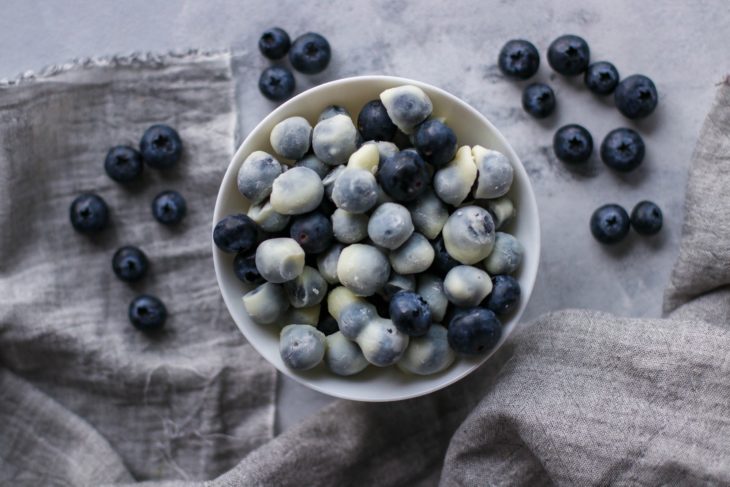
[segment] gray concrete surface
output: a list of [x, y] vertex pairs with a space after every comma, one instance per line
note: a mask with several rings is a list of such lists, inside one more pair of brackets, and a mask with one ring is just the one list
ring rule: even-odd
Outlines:
[[[332, 64], [323, 74], [311, 77], [297, 75], [298, 92], [323, 81], [361, 74], [390, 74], [414, 78], [442, 87], [469, 102], [489, 118], [512, 143], [531, 176], [541, 210], [543, 247], [539, 278], [525, 317], [526, 321], [542, 312], [568, 307], [594, 308], [628, 316], [660, 316], [662, 292], [677, 253], [688, 164], [700, 127], [713, 98], [716, 84], [730, 68], [730, 7], [725, 0], [652, 2], [589, 0], [557, 0], [538, 2], [464, 0], [451, 2], [388, 0], [361, 2], [302, 1], [243, 2], [231, 0], [162, 1], [152, 0], [101, 1], [97, 0], [5, 0], [0, 18], [0, 78], [76, 57], [134, 51], [160, 51], [190, 47], [235, 49], [241, 138], [275, 106], [258, 95], [256, 83], [261, 70], [270, 63], [257, 52], [256, 43], [261, 30], [276, 24], [295, 35], [314, 30], [328, 36], [334, 52]], [[564, 33], [576, 33], [589, 41], [593, 60], [611, 60], [623, 75], [642, 73], [654, 79], [660, 94], [659, 108], [647, 121], [629, 123], [613, 108], [611, 99], [598, 99], [583, 88], [581, 80], [556, 77], [547, 66], [544, 52], [552, 39]], [[550, 148], [553, 132], [564, 123], [581, 123], [592, 132], [596, 147], [608, 131], [619, 126], [637, 127], [647, 143], [647, 159], [637, 172], [623, 176], [611, 172], [595, 157], [586, 171], [570, 171], [555, 159]], [[509, 38], [528, 38], [540, 48], [543, 63], [535, 80], [546, 81], [555, 89], [559, 110], [546, 121], [531, 120], [520, 108], [520, 92], [525, 83], [504, 81], [495, 65], [498, 50]], [[642, 199], [653, 199], [664, 209], [666, 226], [660, 237], [648, 239], [633, 236], [615, 248], [602, 247], [592, 240], [587, 225], [591, 212], [602, 203], [615, 202], [629, 208]], [[330, 401], [286, 379], [280, 381], [278, 430], [285, 430]], [[222, 176], [227, 161], [219, 161]]]

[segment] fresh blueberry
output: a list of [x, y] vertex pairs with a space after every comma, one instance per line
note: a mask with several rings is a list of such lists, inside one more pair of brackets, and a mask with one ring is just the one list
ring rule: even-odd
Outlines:
[[142, 158], [147, 165], [155, 169], [167, 169], [177, 164], [181, 157], [183, 147], [181, 139], [177, 131], [166, 125], [159, 124], [149, 127], [144, 133], [140, 142], [140, 151]]
[[385, 192], [396, 201], [403, 202], [416, 200], [427, 188], [430, 177], [424, 161], [415, 150], [405, 150], [385, 159], [380, 163], [377, 174], [378, 181]]
[[279, 59], [285, 56], [289, 50], [291, 43], [288, 33], [284, 30], [278, 27], [274, 27], [267, 30], [263, 33], [258, 42], [259, 49], [264, 56], [270, 59], [275, 60]]
[[536, 47], [528, 41], [519, 39], [517, 40], [511, 40], [504, 45], [499, 54], [498, 63], [500, 70], [507, 76], [522, 79], [527, 79], [534, 75], [538, 70], [540, 61], [539, 53]]
[[331, 316], [327, 316], [320, 320], [317, 326], [318, 330], [327, 336], [335, 333], [339, 331], [339, 327], [337, 321]]
[[296, 217], [293, 219], [290, 229], [290, 237], [296, 241], [306, 253], [320, 253], [327, 249], [333, 241], [333, 233], [332, 224], [330, 218], [322, 213], [316, 211]]
[[615, 89], [619, 82], [619, 73], [615, 66], [609, 62], [601, 61], [589, 65], [585, 72], [584, 78], [584, 82], [588, 89], [594, 93], [600, 95], [606, 95], [612, 93]]
[[460, 354], [475, 355], [484, 353], [495, 347], [501, 338], [502, 329], [500, 321], [492, 311], [484, 308], [476, 307], [455, 311], [450, 321], [448, 329], [448, 341], [453, 350]]
[[182, 195], [176, 191], [172, 190], [168, 190], [160, 193], [155, 197], [152, 203], [152, 213], [155, 219], [159, 222], [168, 225], [178, 224], [186, 215], [186, 202]]
[[658, 97], [655, 85], [650, 78], [642, 75], [633, 75], [626, 78], [619, 83], [614, 95], [617, 108], [626, 117], [632, 119], [643, 118], [651, 114], [656, 107], [658, 101]]
[[628, 233], [630, 221], [629, 216], [624, 208], [616, 204], [608, 204], [598, 208], [593, 214], [590, 221], [590, 229], [595, 239], [604, 244], [614, 244], [624, 239]]
[[437, 168], [444, 166], [454, 158], [457, 148], [457, 139], [452, 129], [442, 122], [438, 120], [427, 120], [419, 126], [414, 138], [414, 146], [425, 161]]
[[557, 158], [564, 162], [572, 164], [577, 164], [586, 162], [590, 158], [593, 148], [593, 141], [589, 132], [582, 126], [575, 124], [572, 124], [561, 127], [555, 134], [553, 140], [553, 146], [554, 152]]
[[439, 236], [436, 240], [432, 242], [435, 254], [433, 263], [431, 268], [433, 272], [442, 277], [446, 275], [451, 269], [461, 264], [453, 258], [447, 251], [444, 242], [443, 237]]
[[550, 45], [548, 49], [548, 62], [555, 71], [565, 76], [575, 76], [585, 71], [589, 64], [590, 58], [590, 50], [588, 45], [583, 38], [573, 35], [564, 35], [554, 40]]
[[257, 269], [255, 261], [256, 249], [254, 248], [249, 250], [238, 252], [233, 261], [233, 266], [234, 274], [243, 282], [250, 285], [257, 285], [263, 283], [264, 280]]
[[420, 336], [425, 335], [431, 325], [431, 311], [426, 301], [419, 295], [410, 291], [399, 291], [390, 300], [389, 308], [390, 318], [398, 329], [402, 332], [410, 336]]
[[503, 315], [513, 310], [515, 306], [520, 300], [521, 292], [520, 286], [518, 282], [514, 277], [507, 275], [497, 275], [492, 278], [492, 291], [486, 299], [484, 303], [487, 309], [491, 310], [497, 315]]
[[132, 246], [125, 246], [118, 249], [113, 256], [112, 263], [112, 268], [117, 277], [122, 281], [131, 282], [137, 281], [144, 277], [148, 268], [148, 261], [145, 254], [139, 248]]
[[231, 253], [244, 252], [254, 247], [257, 241], [258, 231], [257, 225], [251, 218], [244, 214], [235, 214], [227, 216], [218, 222], [215, 227], [213, 233], [213, 240], [217, 247], [224, 252]]
[[534, 117], [540, 119], [544, 118], [550, 115], [555, 110], [556, 101], [553, 90], [547, 84], [541, 83], [534, 83], [527, 86], [524, 90], [522, 96], [522, 105], [525, 111]]
[[290, 97], [295, 89], [295, 78], [290, 70], [281, 66], [272, 66], [263, 71], [259, 79], [259, 91], [268, 99], [274, 101], [281, 101]]
[[645, 153], [645, 145], [640, 135], [634, 130], [627, 128], [618, 128], [608, 133], [601, 144], [600, 151], [600, 155], [603, 162], [612, 169], [622, 172], [627, 172], [631, 171], [639, 166], [643, 160]]
[[631, 225], [638, 234], [645, 235], [653, 235], [657, 233], [661, 230], [663, 223], [663, 215], [661, 210], [655, 203], [648, 201], [642, 201], [633, 208], [631, 215]]
[[127, 183], [135, 180], [139, 178], [143, 169], [143, 163], [141, 154], [130, 146], [115, 146], [110, 149], [105, 159], [104, 166], [106, 172], [109, 177], [115, 181], [121, 183]]
[[75, 230], [82, 233], [94, 233], [103, 229], [107, 224], [109, 218], [107, 205], [101, 197], [92, 193], [84, 193], [75, 198], [70, 207], [70, 217], [71, 223]]
[[365, 104], [358, 115], [357, 124], [359, 131], [365, 141], [373, 140], [376, 141], [391, 141], [395, 135], [397, 128], [389, 116], [382, 102], [376, 99]]
[[154, 331], [162, 328], [166, 320], [167, 312], [165, 305], [156, 297], [149, 295], [139, 295], [130, 304], [128, 310], [128, 316], [133, 326], [142, 331]]
[[306, 74], [316, 74], [321, 72], [326, 68], [330, 61], [331, 57], [331, 49], [327, 40], [319, 34], [315, 33], [306, 33], [295, 40], [289, 52], [289, 59], [292, 65], [296, 70]]

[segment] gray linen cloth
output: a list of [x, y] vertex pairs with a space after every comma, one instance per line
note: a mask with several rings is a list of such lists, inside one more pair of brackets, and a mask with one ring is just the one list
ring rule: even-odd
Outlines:
[[[206, 485], [224, 486], [255, 485], [572, 485], [729, 485], [730, 481], [730, 193], [730, 80], [722, 84], [697, 146], [689, 183], [683, 243], [665, 298], [666, 319], [638, 320], [575, 309], [544, 315], [518, 333], [482, 369], [442, 392], [399, 403], [371, 404], [338, 401], [304, 423], [271, 440], [272, 373], [236, 333], [217, 295], [211, 274], [208, 214], [230, 150], [230, 78], [221, 58], [206, 57], [193, 70], [191, 58], [167, 59], [155, 70], [144, 64], [109, 76], [103, 90], [112, 101], [120, 97], [128, 104], [154, 90], [154, 97], [170, 101], [166, 118], [151, 112], [129, 130], [126, 111], [106, 106], [97, 125], [115, 134], [89, 155], [87, 143], [68, 144], [66, 137], [78, 138], [75, 111], [87, 103], [81, 93], [51, 117], [40, 115], [50, 127], [64, 121], [63, 138], [51, 136], [56, 153], [22, 139], [14, 128], [29, 110], [14, 101], [0, 102], [0, 131], [5, 149], [0, 155], [3, 191], [12, 197], [0, 200], [3, 227], [0, 293], [0, 350], [3, 368], [0, 397], [0, 481], [15, 485], [92, 485], [150, 479], [169, 479], [152, 485], [201, 485], [189, 480], [211, 478], [238, 458], [240, 462]], [[187, 156], [187, 178], [175, 180], [206, 215], [188, 220], [182, 250], [178, 238], [139, 218], [154, 191], [145, 194], [139, 207], [119, 216], [128, 198], [97, 172], [104, 148], [126, 134], [133, 141], [144, 125], [159, 119], [174, 122], [198, 149], [199, 167]], [[168, 275], [143, 283], [170, 301], [173, 312], [169, 336], [153, 344], [125, 324], [124, 309], [132, 293], [108, 275], [108, 255], [114, 246], [103, 237], [94, 243], [70, 233], [64, 215], [72, 193], [82, 187], [100, 188], [114, 206], [114, 230], [122, 219], [126, 226], [113, 237], [150, 235], [151, 255], [166, 255]], [[34, 86], [55, 85], [56, 76], [5, 90], [7, 101]], [[183, 73], [200, 79], [206, 89], [183, 82]], [[159, 366], [166, 372], [151, 383], [143, 379]], [[30, 105], [43, 114], [56, 105], [40, 107], [37, 95]], [[165, 77], [173, 65], [182, 72]], [[89, 78], [98, 68], [82, 70]], [[133, 89], [135, 97], [118, 94]], [[162, 450], [175, 456], [159, 458]]]

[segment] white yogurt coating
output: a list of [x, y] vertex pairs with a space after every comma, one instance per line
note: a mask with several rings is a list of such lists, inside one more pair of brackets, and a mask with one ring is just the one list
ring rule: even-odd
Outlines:
[[314, 154], [310, 154], [305, 156], [299, 160], [295, 163], [294, 167], [306, 167], [316, 172], [321, 179], [325, 178], [332, 168], [332, 167], [320, 161]]
[[431, 265], [435, 256], [435, 252], [431, 244], [426, 237], [419, 233], [413, 233], [406, 242], [396, 249], [390, 251], [389, 256], [390, 264], [394, 271], [400, 274], [415, 274], [426, 271]]
[[480, 199], [491, 199], [503, 196], [508, 192], [512, 184], [514, 175], [514, 170], [508, 158], [500, 152], [487, 149], [477, 145], [472, 148], [472, 153], [478, 172], [477, 185], [474, 191], [474, 197]]
[[345, 337], [340, 331], [326, 337], [327, 345], [325, 356], [325, 362], [328, 368], [334, 373], [341, 376], [348, 376], [356, 374], [365, 369], [369, 363], [364, 356], [358, 345]]
[[324, 279], [331, 285], [338, 284], [339, 280], [337, 274], [337, 266], [341, 252], [345, 246], [339, 243], [335, 243], [328, 249], [317, 256], [317, 268]]
[[438, 324], [432, 324], [428, 331], [424, 336], [418, 337], [411, 337], [409, 345], [402, 357], [396, 365], [405, 372], [418, 375], [428, 375], [437, 373], [449, 367], [454, 361], [456, 356], [454, 352], [448, 344], [448, 334], [447, 329]]
[[501, 232], [496, 232], [493, 250], [483, 263], [485, 268], [490, 275], [510, 274], [514, 272], [520, 267], [524, 253], [524, 249], [520, 242], [513, 236], [509, 234]]
[[331, 200], [335, 182], [339, 176], [346, 170], [346, 166], [342, 165], [335, 167], [331, 169], [327, 175], [323, 178], [322, 182], [324, 186], [325, 196]]
[[317, 270], [309, 266], [305, 266], [301, 274], [295, 278], [284, 283], [284, 288], [290, 303], [295, 308], [305, 308], [315, 306], [322, 302], [326, 296], [328, 287], [327, 283]]
[[283, 230], [288, 224], [290, 220], [290, 216], [277, 213], [273, 208], [268, 200], [255, 205], [251, 205], [246, 213], [253, 221], [257, 223], [262, 230], [273, 233]]
[[449, 216], [448, 210], [443, 202], [432, 191], [427, 190], [414, 202], [408, 205], [414, 226], [416, 230], [424, 235], [429, 239], [435, 239], [441, 231]]
[[379, 158], [381, 160], [387, 159], [386, 158], [396, 154], [399, 150], [398, 146], [394, 143], [389, 141], [369, 141], [362, 145], [374, 145], [378, 148]]
[[427, 303], [431, 311], [432, 320], [437, 323], [442, 322], [445, 316], [449, 302], [444, 291], [443, 280], [434, 275], [425, 273], [418, 276], [418, 283], [416, 291]]
[[439, 198], [446, 203], [456, 206], [460, 205], [468, 196], [477, 177], [477, 168], [473, 160], [471, 148], [467, 146], [463, 146], [457, 150], [456, 155], [452, 161], [434, 173], [433, 182], [434, 189]]
[[285, 315], [284, 320], [284, 324], [308, 324], [316, 327], [319, 322], [321, 306], [319, 305], [315, 305], [310, 307], [298, 308], [290, 307]]
[[253, 321], [257, 323], [266, 325], [275, 323], [281, 319], [286, 313], [289, 307], [289, 303], [284, 290], [281, 285], [266, 282], [247, 293], [242, 297], [243, 305], [246, 311]]
[[492, 200], [478, 200], [477, 204], [483, 207], [489, 211], [493, 217], [495, 225], [495, 229], [499, 229], [502, 227], [514, 217], [516, 213], [515, 207], [510, 199], [506, 197], [502, 197]]
[[294, 279], [303, 272], [305, 263], [305, 252], [295, 240], [290, 238], [275, 238], [261, 242], [256, 250], [255, 263], [258, 271], [265, 280], [271, 283], [282, 283]]
[[392, 203], [388, 202], [381, 205], [372, 213], [368, 225], [368, 234], [371, 240], [377, 245], [391, 250], [397, 248], [404, 243], [414, 231], [414, 227], [410, 213], [405, 207], [397, 203]]
[[338, 207], [332, 215], [331, 219], [334, 237], [340, 242], [347, 244], [357, 243], [364, 239], [368, 236], [367, 229], [369, 219], [367, 215], [351, 213]]
[[275, 159], [272, 155], [262, 151], [255, 151], [246, 158], [239, 169], [237, 176], [237, 185], [239, 192], [253, 204], [257, 204], [267, 198], [271, 193], [274, 180], [283, 173], [284, 169], [281, 163]]
[[350, 156], [347, 165], [348, 168], [366, 170], [374, 175], [377, 171], [380, 159], [380, 155], [377, 144], [372, 143], [368, 143], [362, 145], [357, 151]]
[[307, 370], [312, 368], [322, 362], [325, 353], [326, 343], [325, 335], [314, 327], [310, 325], [300, 324], [286, 325], [281, 331], [280, 336], [280, 353], [282, 360], [288, 368], [299, 370]]
[[494, 224], [491, 216], [486, 209], [476, 206], [466, 206], [458, 209], [450, 215], [443, 229], [442, 233], [446, 250], [453, 258], [463, 264], [471, 265], [485, 259], [491, 252], [495, 237]]
[[393, 123], [404, 133], [409, 134], [413, 133], [416, 126], [425, 120], [431, 115], [433, 108], [432, 102], [422, 89], [412, 85], [405, 85], [384, 90], [380, 95], [380, 99]]
[[273, 182], [270, 199], [271, 204], [275, 211], [284, 215], [294, 215], [307, 213], [317, 208], [321, 202], [324, 195], [324, 188], [322, 180], [313, 170], [305, 167], [293, 167], [276, 178]]
[[359, 296], [371, 296], [384, 286], [390, 276], [390, 266], [384, 253], [375, 247], [364, 244], [354, 244], [344, 248], [339, 257], [337, 265], [337, 275], [340, 283]]
[[400, 291], [416, 291], [416, 277], [413, 275], [408, 275], [400, 274], [394, 271], [393, 270], [387, 282], [379, 292], [379, 294], [389, 301], [393, 295]]
[[331, 198], [337, 207], [352, 213], [364, 213], [368, 211], [376, 205], [378, 197], [378, 184], [373, 174], [368, 170], [349, 168], [348, 166], [336, 179], [333, 188]]
[[450, 302], [459, 307], [469, 307], [478, 306], [492, 290], [492, 283], [489, 275], [484, 271], [473, 266], [461, 265], [453, 268], [446, 274], [443, 284], [445, 294]]
[[274, 126], [270, 134], [270, 142], [272, 147], [277, 154], [287, 159], [295, 160], [301, 158], [309, 151], [312, 128], [308, 121], [304, 117], [295, 116], [283, 120]]
[[357, 150], [358, 134], [357, 130], [349, 116], [345, 115], [339, 114], [318, 122], [313, 131], [312, 136], [312, 147], [315, 154], [320, 160], [327, 164], [332, 165], [345, 164], [353, 153]]

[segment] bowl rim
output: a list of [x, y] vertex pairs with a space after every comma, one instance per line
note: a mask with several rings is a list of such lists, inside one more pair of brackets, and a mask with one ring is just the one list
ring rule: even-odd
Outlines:
[[[216, 280], [228, 312], [231, 318], [248, 343], [263, 359], [280, 372], [306, 387], [331, 397], [361, 402], [392, 402], [410, 399], [427, 395], [445, 388], [461, 380], [482, 366], [504, 345], [519, 323], [532, 295], [538, 272], [541, 250], [541, 232], [538, 206], [533, 187], [523, 163], [509, 142], [493, 123], [470, 104], [445, 90], [431, 84], [403, 77], [383, 75], [363, 75], [337, 79], [312, 87], [293, 97], [275, 108], [252, 129], [240, 143], [228, 164], [217, 193], [211, 230], [211, 242]], [[286, 368], [271, 362], [266, 357], [238, 322], [231, 310], [232, 306], [223, 290], [221, 253], [212, 239], [212, 230], [221, 218], [224, 188], [235, 175], [233, 167], [250, 139], [273, 120], [279, 117], [281, 112], [314, 94], [338, 85], [369, 81], [413, 85], [426, 90], [435, 92], [447, 99], [451, 103], [459, 105], [483, 122], [507, 150], [511, 160], [518, 162], [527, 183], [524, 188], [525, 196], [536, 210], [535, 233], [536, 252], [534, 256], [535, 263], [534, 270], [526, 279], [525, 286], [521, 282], [522, 297], [527, 297], [518, 311], [509, 318], [514, 324], [504, 332], [499, 345], [480, 358], [459, 374], [418, 391], [404, 394], [393, 398], [373, 398], [361, 397], [355, 398], [323, 387], [295, 374]]]

